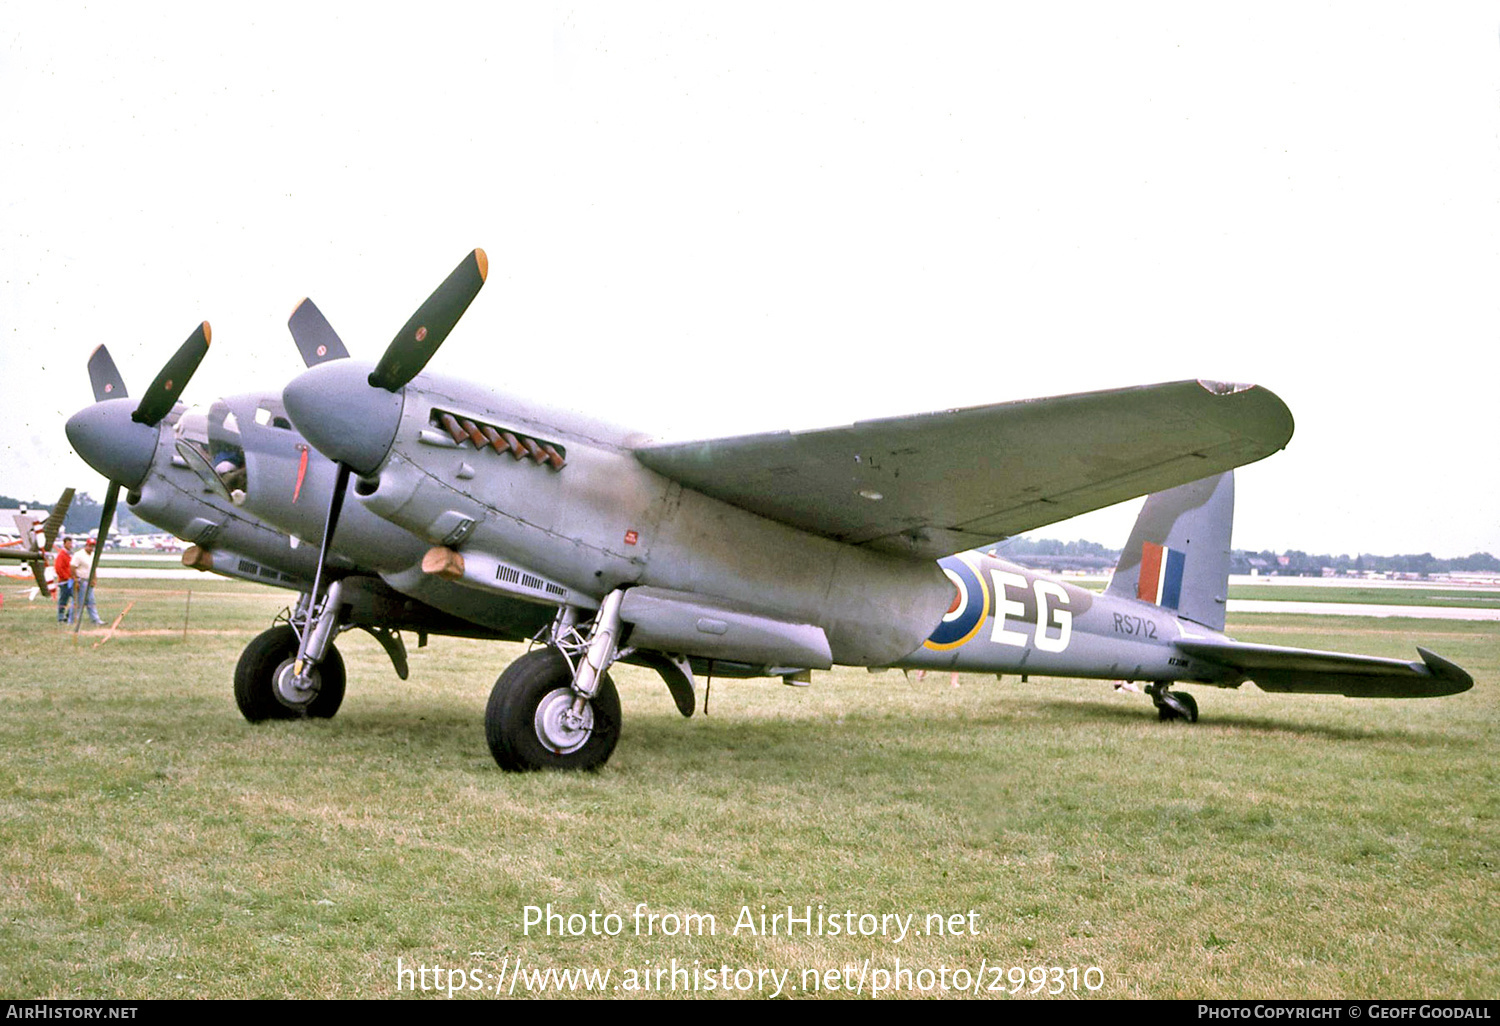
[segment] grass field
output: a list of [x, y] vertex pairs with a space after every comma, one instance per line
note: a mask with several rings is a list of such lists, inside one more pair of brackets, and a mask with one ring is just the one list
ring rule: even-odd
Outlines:
[[[1479, 683], [1469, 694], [1425, 702], [1377, 702], [1197, 688], [1203, 722], [1159, 724], [1148, 700], [1095, 682], [929, 677], [837, 670], [798, 690], [766, 682], [714, 682], [708, 715], [681, 720], [654, 674], [620, 669], [625, 735], [600, 774], [511, 776], [496, 770], [483, 740], [482, 711], [495, 676], [519, 648], [438, 638], [412, 658], [412, 680], [398, 682], [376, 643], [358, 631], [339, 640], [349, 667], [349, 696], [336, 719], [251, 726], [237, 714], [229, 689], [234, 660], [291, 595], [205, 578], [188, 599], [180, 582], [118, 582], [99, 591], [106, 619], [135, 602], [118, 635], [63, 633], [50, 608], [6, 597], [0, 613], [0, 873], [0, 988], [7, 997], [385, 997], [437, 984], [508, 986], [515, 967], [610, 970], [610, 994], [632, 994], [630, 971], [691, 970], [774, 970], [802, 997], [814, 970], [864, 993], [900, 959], [907, 991], [941, 994], [937, 980], [1013, 988], [1008, 969], [1096, 967], [1105, 997], [1494, 997], [1500, 993], [1500, 828], [1496, 770], [1500, 624], [1295, 616], [1241, 616], [1230, 627], [1239, 638], [1412, 658], [1418, 642], [1466, 666]], [[914, 916], [912, 936], [763, 936], [733, 929], [744, 906], [756, 916], [765, 911]], [[620, 917], [617, 937], [522, 931], [527, 905]], [[716, 917], [714, 936], [636, 936], [631, 914], [643, 901], [666, 927], [692, 914]], [[957, 935], [917, 936], [930, 913], [961, 916]], [[1063, 974], [1064, 994], [1088, 996], [1080, 975]]]

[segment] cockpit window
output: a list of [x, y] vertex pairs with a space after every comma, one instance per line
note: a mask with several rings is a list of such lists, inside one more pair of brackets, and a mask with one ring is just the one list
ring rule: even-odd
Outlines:
[[190, 468], [202, 477], [211, 490], [218, 491], [210, 474], [236, 504], [243, 501], [247, 486], [245, 453], [240, 443], [240, 431], [238, 421], [225, 402], [219, 401], [211, 405], [206, 413], [197, 407], [186, 410], [173, 429], [177, 437], [176, 449]]
[[283, 409], [277, 405], [273, 405], [268, 401], [263, 401], [257, 408], [255, 414], [255, 420], [258, 425], [271, 427], [284, 430], [292, 430], [292, 426]]

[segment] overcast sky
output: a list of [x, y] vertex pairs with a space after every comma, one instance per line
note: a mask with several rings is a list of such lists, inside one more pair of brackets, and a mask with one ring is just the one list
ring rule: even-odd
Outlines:
[[[188, 398], [280, 387], [301, 368], [284, 322], [299, 297], [312, 295], [356, 354], [374, 359], [424, 296], [476, 245], [490, 256], [489, 283], [431, 366], [667, 436], [688, 437], [834, 424], [876, 416], [1195, 377], [1262, 383], [1283, 397], [1298, 421], [1289, 449], [1240, 472], [1236, 546], [1340, 552], [1500, 553], [1500, 130], [1500, 12], [1494, 4], [754, 4], [444, 5], [239, 5], [0, 3], [0, 382], [7, 422], [0, 458], [0, 494], [50, 497], [71, 483], [101, 498], [106, 484], [68, 449], [62, 421], [91, 400], [84, 361], [106, 342], [135, 395], [202, 318], [215, 338]], [[1122, 545], [1135, 506], [1036, 533]]]

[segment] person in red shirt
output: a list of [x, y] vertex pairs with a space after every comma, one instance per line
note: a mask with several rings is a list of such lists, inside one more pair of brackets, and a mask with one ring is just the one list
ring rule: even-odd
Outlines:
[[73, 580], [71, 551], [72, 547], [72, 540], [66, 537], [61, 540], [54, 562], [54, 568], [56, 572], [58, 601], [57, 612], [58, 622], [65, 623], [69, 621], [69, 609], [73, 592]]

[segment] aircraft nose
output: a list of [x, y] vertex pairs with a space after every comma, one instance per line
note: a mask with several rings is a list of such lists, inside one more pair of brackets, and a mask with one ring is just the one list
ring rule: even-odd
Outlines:
[[138, 403], [125, 397], [98, 402], [77, 412], [66, 421], [65, 430], [71, 446], [89, 465], [107, 478], [133, 490], [139, 488], [147, 476], [156, 452], [160, 426], [142, 424], [131, 419]]
[[393, 392], [368, 384], [372, 364], [345, 359], [319, 364], [300, 375], [285, 387], [282, 400], [293, 425], [319, 452], [333, 460], [346, 464], [359, 476], [371, 476], [385, 460], [399, 428], [404, 402], [404, 389]]

